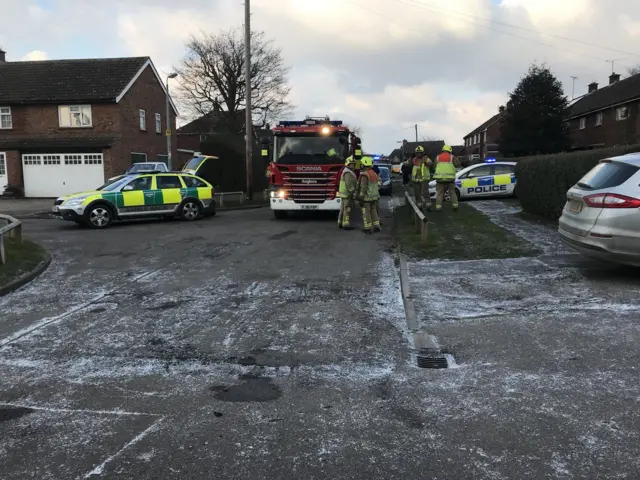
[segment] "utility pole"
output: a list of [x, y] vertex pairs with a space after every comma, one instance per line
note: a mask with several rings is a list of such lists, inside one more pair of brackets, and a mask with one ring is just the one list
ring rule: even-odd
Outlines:
[[172, 147], [171, 140], [172, 130], [170, 102], [169, 89], [169, 80], [177, 77], [179, 75], [174, 72], [168, 75], [166, 81], [166, 130], [165, 132], [167, 148], [167, 167], [170, 172], [173, 168], [172, 161]]
[[573, 78], [572, 89], [572, 95], [571, 99], [573, 100], [574, 99], [575, 85], [575, 81], [579, 78], [575, 76], [571, 76], [572, 80]]
[[245, 79], [246, 83], [245, 87], [246, 99], [245, 138], [246, 161], [246, 180], [247, 196], [249, 200], [253, 200], [252, 154], [252, 145], [253, 137], [251, 95], [252, 97], [251, 86], [251, 60], [250, 56], [251, 46], [250, 11], [250, 0], [245, 0]]
[[415, 134], [416, 144], [418, 141], [418, 126], [419, 125], [415, 124]]

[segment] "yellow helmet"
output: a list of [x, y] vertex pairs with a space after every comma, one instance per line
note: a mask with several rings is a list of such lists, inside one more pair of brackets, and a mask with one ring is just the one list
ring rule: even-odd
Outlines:
[[355, 158], [354, 160], [353, 156], [348, 156], [345, 162], [345, 166], [349, 166], [347, 165], [352, 164], [356, 163]]
[[373, 165], [373, 160], [372, 158], [368, 156], [365, 156], [361, 158], [361, 165], [364, 167], [372, 167]]
[[416, 153], [424, 153], [424, 148], [421, 146], [417, 146], [415, 150]]
[[443, 153], [444, 152], [447, 152], [451, 153], [452, 151], [452, 147], [448, 145], [445, 144], [442, 148]]

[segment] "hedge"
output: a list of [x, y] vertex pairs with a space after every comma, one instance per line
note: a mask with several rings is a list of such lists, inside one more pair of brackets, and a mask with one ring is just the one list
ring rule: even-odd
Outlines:
[[516, 194], [525, 212], [555, 220], [560, 217], [566, 200], [566, 192], [573, 186], [601, 160], [606, 158], [640, 151], [640, 145], [630, 145], [632, 146], [614, 147], [594, 150], [580, 151], [550, 155], [528, 157], [517, 159], [516, 172], [517, 183], [516, 188]]

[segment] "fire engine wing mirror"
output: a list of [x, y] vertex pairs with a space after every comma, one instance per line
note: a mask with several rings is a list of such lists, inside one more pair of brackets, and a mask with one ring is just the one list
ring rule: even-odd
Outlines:
[[343, 136], [340, 136], [339, 135], [338, 140], [341, 145], [345, 145], [347, 143], [347, 139]]

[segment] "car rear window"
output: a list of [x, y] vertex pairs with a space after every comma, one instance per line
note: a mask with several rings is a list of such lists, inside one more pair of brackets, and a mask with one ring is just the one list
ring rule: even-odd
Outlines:
[[207, 186], [203, 181], [196, 177], [186, 176], [182, 176], [183, 181], [184, 181], [186, 186], [189, 187], [196, 187], [198, 188], [207, 187]]
[[598, 164], [577, 183], [576, 187], [587, 190], [598, 190], [608, 188], [616, 187], [621, 185], [634, 175], [640, 168], [623, 162], [611, 161], [606, 161]]

